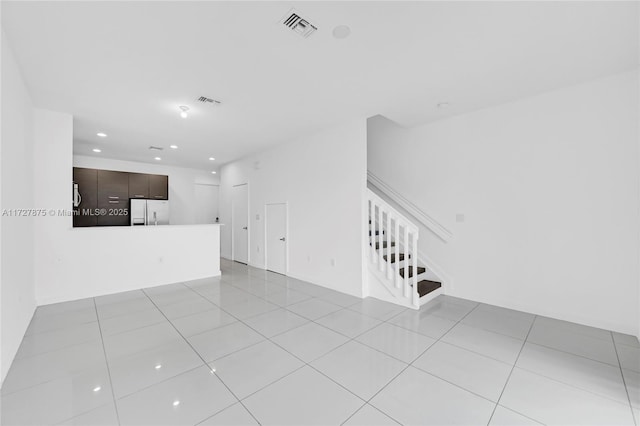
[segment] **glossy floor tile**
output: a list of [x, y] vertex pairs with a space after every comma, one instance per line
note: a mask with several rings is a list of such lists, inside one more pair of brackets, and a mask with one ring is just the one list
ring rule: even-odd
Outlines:
[[356, 341], [378, 350], [406, 363], [410, 363], [413, 361], [431, 346], [436, 341], [433, 339], [389, 323], [384, 323], [357, 337]]
[[237, 398], [242, 399], [272, 383], [303, 366], [303, 362], [280, 347], [269, 341], [265, 341], [236, 352], [211, 363], [210, 366], [215, 369], [216, 373], [229, 388]]
[[466, 389], [492, 401], [497, 402], [512, 369], [512, 365], [488, 357], [441, 341], [437, 343], [413, 363], [415, 367], [456, 385]]
[[355, 341], [351, 341], [311, 363], [313, 367], [352, 392], [364, 400], [368, 400], [385, 386], [405, 368], [407, 364]]
[[390, 418], [379, 410], [368, 404], [366, 404], [342, 425], [348, 426], [390, 426], [399, 425], [399, 423]]
[[447, 296], [439, 296], [416, 311], [370, 298], [362, 299], [285, 276], [223, 260], [221, 276], [38, 307], [1, 390], [1, 425], [312, 425], [500, 425], [573, 424], [632, 425], [640, 419], [640, 344], [635, 337]]
[[339, 425], [363, 405], [363, 401], [327, 377], [308, 366], [306, 366], [252, 395], [243, 402], [247, 408], [262, 425]]
[[634, 421], [630, 407], [628, 403], [624, 404], [553, 380], [515, 367], [500, 402], [503, 406], [544, 424], [563, 425], [573, 424], [580, 425], [592, 424], [613, 425], [633, 425]]
[[487, 424], [493, 411], [495, 404], [470, 392], [413, 367], [409, 367], [369, 402], [377, 408], [402, 424], [413, 425], [422, 425], [427, 424], [438, 425], [449, 424], [470, 425]]

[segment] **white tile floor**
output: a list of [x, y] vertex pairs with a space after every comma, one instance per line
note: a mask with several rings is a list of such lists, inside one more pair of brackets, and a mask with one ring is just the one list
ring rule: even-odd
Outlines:
[[223, 277], [159, 287], [38, 308], [1, 392], [1, 421], [2, 425], [51, 424], [98, 425], [239, 425], [243, 424], [304, 425], [464, 424], [468, 425], [575, 424], [638, 425], [640, 414], [640, 345], [634, 337], [441, 295], [417, 312], [373, 299], [363, 300], [275, 274], [223, 260]]

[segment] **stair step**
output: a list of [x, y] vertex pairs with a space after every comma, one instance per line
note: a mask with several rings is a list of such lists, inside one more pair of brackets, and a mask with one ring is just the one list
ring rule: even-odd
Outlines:
[[[404, 261], [405, 259], [405, 254], [403, 253], [399, 253], [399, 261]], [[391, 256], [391, 263], [395, 263], [397, 261], [395, 256], [397, 255], [393, 254]], [[383, 257], [386, 262], [387, 260], [387, 255], [384, 255]], [[409, 255], [406, 257], [409, 259], [412, 257]]]
[[[425, 267], [419, 267], [421, 266], [417, 267], [417, 272], [419, 276], [421, 274], [427, 271]], [[405, 269], [407, 268], [401, 268], [399, 271], [400, 276], [404, 278], [405, 276]], [[413, 275], [413, 267], [409, 267], [409, 273], [408, 275], [410, 279]]]
[[422, 297], [436, 290], [441, 287], [441, 283], [439, 282], [428, 280], [421, 280], [418, 284], [418, 292], [420, 297]]
[[[376, 250], [380, 249], [380, 243], [378, 242], [375, 243], [375, 248]], [[387, 243], [389, 242], [385, 241], [384, 240], [382, 247], [383, 248], [387, 248], [388, 244]], [[390, 247], [394, 247], [395, 246], [395, 242], [391, 242], [390, 245]], [[370, 245], [372, 245], [371, 242]]]

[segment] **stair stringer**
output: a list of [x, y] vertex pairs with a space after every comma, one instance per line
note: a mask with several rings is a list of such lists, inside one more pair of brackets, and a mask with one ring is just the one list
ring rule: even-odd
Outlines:
[[398, 288], [394, 286], [389, 285], [386, 276], [384, 272], [379, 271], [378, 264], [374, 264], [368, 261], [368, 296], [384, 301], [392, 303], [413, 309], [418, 309], [419, 307], [412, 304], [410, 298], [404, 298], [402, 291], [403, 291], [402, 287]]

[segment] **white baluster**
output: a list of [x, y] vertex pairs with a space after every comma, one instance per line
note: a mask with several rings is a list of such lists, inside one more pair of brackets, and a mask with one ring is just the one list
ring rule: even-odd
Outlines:
[[379, 206], [378, 215], [378, 243], [379, 270], [384, 272], [385, 266], [383, 256], [383, 237], [382, 233], [383, 217], [383, 213], [382, 206]]
[[395, 229], [394, 238], [396, 243], [395, 248], [395, 264], [394, 262], [395, 268], [394, 267], [395, 275], [395, 287], [400, 289], [402, 277], [399, 274], [400, 261], [399, 258], [400, 236], [400, 227], [398, 218], [396, 218], [395, 223]]
[[403, 293], [405, 298], [408, 298], [410, 295], [410, 288], [409, 273], [408, 275], [409, 269], [409, 263], [406, 256], [411, 255], [411, 259], [413, 259], [413, 253], [410, 253], [409, 236], [409, 231], [408, 226], [405, 225], [404, 230], [404, 245], [405, 249], [404, 278], [404, 284]]
[[375, 242], [375, 238], [373, 232], [375, 225], [375, 210], [376, 208], [374, 199], [370, 199], [369, 202], [370, 209], [369, 212], [369, 234], [370, 252], [370, 256], [373, 263], [377, 262], [376, 261], [375, 248], [374, 246]]
[[417, 272], [418, 264], [418, 250], [417, 246], [418, 234], [414, 232], [412, 237], [413, 243], [413, 248], [412, 252], [413, 262], [412, 261], [413, 269], [413, 274], [412, 278], [413, 284], [413, 302], [414, 306], [419, 306], [419, 302], [418, 283], [417, 279], [418, 271]]
[[392, 273], [391, 262], [391, 235], [390, 231], [391, 227], [391, 212], [387, 211], [387, 217], [385, 233], [387, 241], [386, 257], [387, 257], [386, 265], [387, 269], [387, 279], [393, 279]]
[[372, 234], [368, 237], [371, 242], [371, 260], [374, 264], [378, 262], [378, 257], [376, 254], [376, 239], [375, 235], [376, 225], [376, 202], [372, 198], [371, 203], [371, 215], [370, 217], [371, 223], [369, 226], [369, 232]]

